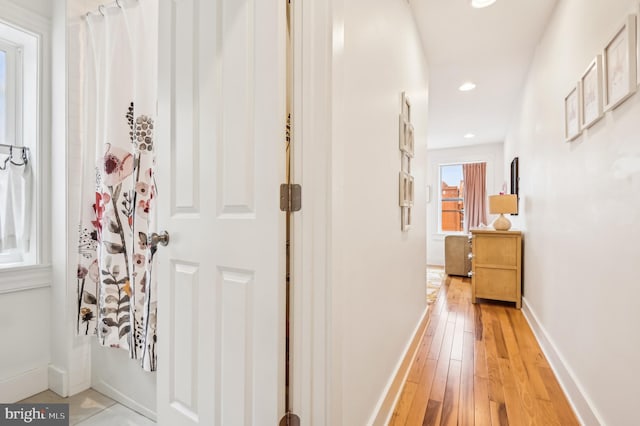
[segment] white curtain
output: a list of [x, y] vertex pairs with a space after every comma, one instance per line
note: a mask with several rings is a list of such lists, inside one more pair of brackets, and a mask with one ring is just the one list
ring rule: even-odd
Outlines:
[[29, 250], [31, 218], [32, 183], [31, 164], [16, 155], [15, 151], [22, 152], [18, 147], [12, 154], [0, 159], [0, 251], [15, 250], [25, 252]]
[[83, 170], [79, 240], [77, 328], [79, 334], [96, 334], [101, 345], [128, 350], [131, 358], [139, 359], [144, 370], [156, 370], [156, 298], [153, 262], [154, 250], [147, 246], [146, 236], [153, 228], [156, 191], [154, 176], [155, 160], [154, 152], [157, 87], [157, 0], [121, 1], [118, 7], [102, 8], [101, 13], [88, 15], [85, 20], [82, 56], [83, 64], [83, 128], [82, 152]]

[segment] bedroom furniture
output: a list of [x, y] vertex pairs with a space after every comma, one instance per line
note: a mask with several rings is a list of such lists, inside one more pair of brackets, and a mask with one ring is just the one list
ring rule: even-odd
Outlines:
[[518, 231], [503, 231], [480, 229], [472, 229], [472, 302], [476, 303], [477, 298], [514, 302], [519, 310], [521, 305], [522, 274], [521, 270], [522, 248], [522, 233]]
[[501, 194], [499, 195], [495, 195], [489, 196], [489, 210], [491, 214], [497, 214], [501, 215], [493, 221], [493, 228], [500, 231], [508, 231], [511, 226], [511, 222], [503, 214], [514, 214], [518, 212], [518, 195], [513, 195]]
[[470, 257], [471, 245], [468, 235], [449, 235], [445, 237], [445, 273], [448, 275], [467, 276], [471, 270], [471, 261]]

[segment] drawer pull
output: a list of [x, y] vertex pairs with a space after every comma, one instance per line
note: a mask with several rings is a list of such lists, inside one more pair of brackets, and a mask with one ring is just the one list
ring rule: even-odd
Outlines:
[[474, 256], [473, 253], [468, 253], [468, 259], [473, 259]]
[[471, 272], [468, 272], [467, 276], [471, 278], [473, 275], [473, 271], [469, 271]]

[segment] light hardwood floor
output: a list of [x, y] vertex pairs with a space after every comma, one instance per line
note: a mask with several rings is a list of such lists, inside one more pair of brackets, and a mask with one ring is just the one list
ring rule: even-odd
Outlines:
[[567, 426], [579, 424], [551, 369], [522, 313], [510, 304], [495, 302], [471, 303], [471, 280], [451, 276], [442, 287], [437, 300], [432, 307], [429, 322], [400, 398], [395, 409], [390, 425], [460, 425], [464, 426], [483, 425], [556, 425]]

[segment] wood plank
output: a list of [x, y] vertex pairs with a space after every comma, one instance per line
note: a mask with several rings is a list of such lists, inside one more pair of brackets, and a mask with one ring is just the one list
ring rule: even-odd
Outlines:
[[491, 416], [488, 389], [488, 378], [480, 377], [474, 377], [474, 420], [475, 426], [486, 426], [491, 424]]
[[458, 423], [462, 425], [468, 425], [473, 426], [474, 422], [474, 349], [474, 338], [472, 333], [466, 332], [464, 334], [463, 354], [462, 367], [460, 382], [460, 393], [459, 404]]
[[505, 310], [501, 310], [498, 314], [499, 321], [502, 327], [503, 335], [509, 356], [510, 367], [514, 378], [525, 420], [525, 424], [540, 424], [539, 417], [539, 409], [528, 373], [521, 356], [515, 331], [513, 327], [514, 323], [509, 319], [511, 318]]
[[508, 359], [509, 357], [501, 326], [497, 316], [499, 309], [494, 309], [496, 310], [492, 310], [492, 315], [491, 322], [493, 329], [493, 335], [497, 354], [498, 358]]
[[447, 380], [445, 393], [442, 408], [442, 415], [440, 425], [453, 426], [458, 425], [459, 396], [460, 394], [460, 384], [462, 364], [461, 361], [451, 359]]
[[476, 377], [488, 379], [488, 375], [486, 359], [485, 348], [485, 341], [474, 340], [474, 374]]
[[417, 385], [416, 392], [411, 403], [405, 424], [408, 425], [417, 425], [422, 423], [425, 415], [425, 410], [428, 403], [437, 364], [437, 359], [427, 359], [419, 384]]
[[523, 360], [529, 381], [529, 383], [533, 391], [534, 396], [539, 399], [550, 401], [550, 397], [543, 380], [538, 369], [538, 365], [532, 362]]
[[[442, 407], [442, 403], [439, 401], [429, 400], [424, 414], [424, 419], [422, 423], [423, 426], [434, 426], [440, 424], [440, 418]], [[407, 423], [407, 426], [413, 425], [413, 423]]]
[[558, 418], [560, 422], [563, 426], [579, 425], [579, 423], [559, 384], [556, 379], [550, 367], [539, 366], [539, 371], [546, 387]]
[[448, 375], [449, 365], [451, 361], [450, 357], [454, 334], [455, 323], [447, 322], [442, 346], [438, 360], [436, 371], [430, 397], [428, 398], [438, 401], [443, 401], [445, 392], [447, 379]]
[[464, 331], [469, 333], [473, 333], [475, 328], [475, 314], [474, 305], [470, 303], [470, 300], [466, 300], [468, 301], [465, 301], [466, 305], [465, 320], [465, 324]]
[[464, 336], [464, 332], [465, 314], [462, 306], [456, 306], [457, 314], [455, 325], [454, 336], [451, 353], [451, 359], [454, 360], [462, 361], [463, 344]]
[[409, 374], [407, 378], [407, 382], [419, 383], [427, 358], [430, 347], [433, 340], [433, 335], [427, 335], [425, 334], [422, 339], [412, 366], [411, 367]]
[[517, 329], [518, 344], [520, 352], [525, 360], [536, 363], [538, 365], [548, 365], [548, 363], [526, 319], [520, 311], [513, 310], [509, 310], [508, 313], [516, 331]]
[[511, 365], [509, 359], [499, 358], [498, 360], [503, 387], [503, 391], [509, 424], [520, 425], [532, 425], [532, 419], [527, 416], [523, 410], [522, 407], [519, 394], [515, 383], [515, 379], [511, 370]]
[[535, 424], [542, 426], [562, 426], [555, 410], [554, 404], [550, 401], [542, 400], [538, 400], [537, 403], [539, 409], [538, 416], [538, 422]]
[[447, 320], [448, 312], [442, 312], [438, 317], [438, 322], [435, 334], [430, 347], [429, 352], [427, 357], [430, 359], [438, 359], [441, 349], [445, 331], [447, 324]]
[[[509, 426], [509, 421], [507, 415], [506, 406], [504, 402], [498, 402], [491, 400], [490, 401], [491, 422], [492, 426]], [[514, 426], [519, 426], [515, 424], [514, 424]]]
[[389, 424], [391, 426], [404, 426], [408, 417], [410, 408], [418, 388], [418, 383], [406, 382], [402, 392], [399, 400], [396, 406], [391, 420]]
[[485, 344], [485, 353], [487, 368], [487, 376], [489, 380], [489, 399], [498, 404], [504, 404], [504, 397], [498, 359], [499, 358], [496, 346], [494, 335], [493, 319], [490, 308], [485, 305], [482, 308], [484, 323], [483, 329]]
[[483, 340], [483, 334], [484, 326], [483, 322], [481, 305], [475, 304], [473, 304], [474, 310], [475, 320], [474, 318], [475, 330], [475, 336], [476, 340]]

